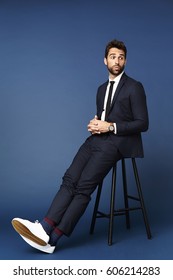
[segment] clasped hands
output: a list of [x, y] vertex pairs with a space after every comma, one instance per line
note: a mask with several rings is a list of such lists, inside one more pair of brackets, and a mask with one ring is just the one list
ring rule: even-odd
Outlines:
[[95, 115], [94, 119], [90, 120], [90, 121], [87, 127], [89, 132], [91, 132], [91, 134], [99, 134], [108, 132], [108, 130], [110, 123], [106, 122], [107, 121], [98, 120], [98, 117], [96, 116]]

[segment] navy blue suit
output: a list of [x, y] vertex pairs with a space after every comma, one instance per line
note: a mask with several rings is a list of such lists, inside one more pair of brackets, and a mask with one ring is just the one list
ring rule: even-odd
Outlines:
[[[114, 164], [123, 157], [123, 158], [132, 157], [143, 157], [143, 151], [141, 133], [148, 129], [148, 116], [145, 93], [142, 84], [129, 77], [124, 73], [121, 78], [115, 93], [109, 113], [107, 122], [116, 123], [117, 129], [117, 134], [111, 133], [96, 134], [88, 137], [77, 153], [72, 163], [64, 175], [62, 184], [51, 205], [46, 216], [50, 219], [56, 222], [58, 227], [65, 235], [69, 236], [72, 232], [76, 224], [84, 212], [91, 198], [91, 195], [99, 183], [108, 173]], [[97, 103], [97, 115], [100, 120], [103, 109], [105, 95], [108, 82], [106, 82], [98, 88], [96, 103]]]

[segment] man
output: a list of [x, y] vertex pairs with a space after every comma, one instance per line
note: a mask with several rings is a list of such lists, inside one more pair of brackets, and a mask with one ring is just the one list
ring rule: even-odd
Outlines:
[[41, 251], [49, 253], [53, 253], [57, 243], [62, 235], [70, 236], [75, 226], [85, 210], [91, 198], [91, 195], [96, 188], [98, 184], [108, 173], [114, 164], [123, 157], [143, 157], [143, 150], [141, 136], [141, 132], [148, 130], [148, 116], [145, 93], [141, 83], [127, 76], [124, 72], [126, 61], [127, 49], [123, 42], [114, 40], [106, 45], [104, 62], [107, 67], [109, 74], [109, 80], [98, 88], [97, 97], [97, 115], [88, 123], [88, 130], [91, 134], [80, 148], [70, 166], [67, 170], [64, 175], [62, 184], [53, 201], [47, 213], [42, 221], [33, 223], [27, 220], [19, 218], [13, 218], [12, 223], [14, 228], [28, 244]]

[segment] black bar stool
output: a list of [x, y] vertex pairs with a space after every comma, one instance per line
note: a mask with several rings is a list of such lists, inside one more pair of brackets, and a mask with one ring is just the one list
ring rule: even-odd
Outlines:
[[[97, 191], [94, 209], [90, 228], [90, 233], [91, 235], [94, 231], [96, 220], [98, 218], [107, 218], [109, 219], [108, 240], [108, 245], [112, 245], [113, 224], [114, 220], [114, 216], [121, 215], [125, 215], [126, 221], [126, 226], [129, 230], [130, 226], [130, 214], [129, 216], [130, 211], [139, 210], [143, 211], [142, 212], [147, 234], [148, 239], [151, 239], [151, 233], [144, 202], [141, 186], [140, 182], [136, 163], [135, 158], [131, 158], [133, 169], [135, 179], [138, 193], [138, 196], [131, 196], [128, 194], [127, 185], [126, 168], [125, 163], [125, 159], [121, 159], [122, 169], [123, 190], [124, 198], [124, 205], [125, 207], [121, 209], [115, 209], [115, 201], [116, 179], [116, 174], [117, 164], [113, 167], [112, 172], [112, 185], [111, 189], [110, 208], [110, 212], [107, 214], [100, 211], [99, 210], [99, 203], [102, 189], [103, 181], [98, 185], [98, 189]], [[130, 199], [138, 202], [138, 206], [136, 207], [129, 207], [129, 201]]]

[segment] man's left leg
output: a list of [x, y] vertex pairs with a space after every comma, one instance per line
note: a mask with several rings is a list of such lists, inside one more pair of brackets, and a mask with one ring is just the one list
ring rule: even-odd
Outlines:
[[[69, 236], [72, 232], [74, 228], [78, 221], [85, 211], [89, 202], [91, 198], [91, 194], [93, 193], [97, 186], [103, 179], [108, 173], [112, 167], [117, 161], [121, 159], [121, 155], [115, 145], [112, 145], [111, 138], [110, 140], [108, 135], [99, 139], [97, 145], [93, 147], [93, 153], [83, 171], [76, 187], [75, 192], [73, 199], [69, 205], [60, 222], [57, 226], [65, 235]], [[105, 142], [106, 140], [106, 146]]]

